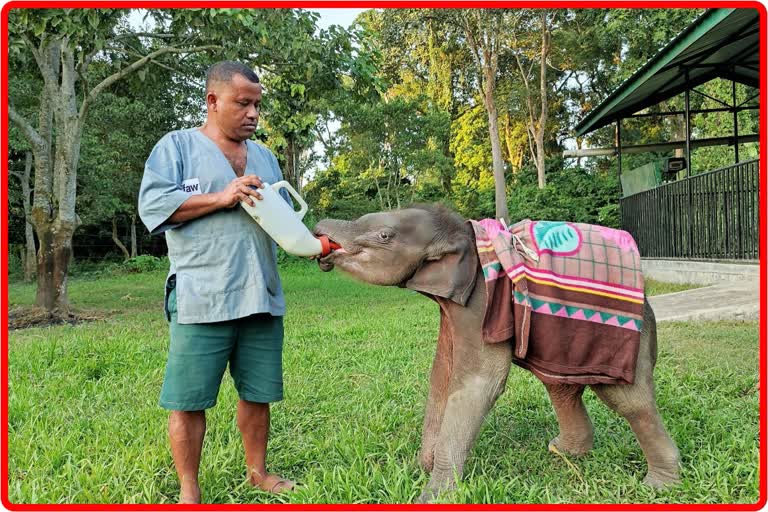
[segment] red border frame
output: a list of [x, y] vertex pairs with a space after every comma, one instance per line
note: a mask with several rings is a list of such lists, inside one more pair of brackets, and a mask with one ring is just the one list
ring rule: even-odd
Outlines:
[[[409, 510], [562, 510], [566, 511], [597, 510], [601, 511], [616, 510], [646, 511], [651, 510], [761, 510], [766, 504], [766, 427], [766, 398], [768, 394], [766, 387], [766, 288], [768, 277], [765, 260], [767, 244], [766, 228], [768, 195], [766, 191], [768, 134], [766, 127], [767, 72], [760, 75], [760, 159], [759, 168], [760, 240], [759, 249], [760, 271], [760, 339], [759, 350], [760, 366], [759, 389], [760, 413], [759, 500], [752, 504], [513, 504], [466, 505], [462, 504], [423, 505], [413, 504], [367, 504], [363, 505], [341, 504], [212, 504], [190, 505], [168, 504], [16, 504], [9, 501], [9, 464], [7, 448], [2, 459], [0, 490], [2, 505], [9, 510], [28, 511], [83, 510], [120, 510], [143, 511], [172, 510], [215, 510], [219, 511], [250, 510], [337, 510], [341, 511], [380, 510], [402, 511]], [[292, 7], [315, 8], [433, 7], [450, 8], [483, 7], [521, 7], [618, 8], [711, 8], [719, 7], [750, 8], [759, 10], [760, 28], [760, 65], [762, 70], [768, 71], [766, 41], [766, 7], [757, 1], [638, 1], [605, 1], [565, 0], [561, 3], [541, 0], [492, 2], [483, 0], [476, 2], [461, 0], [427, 1], [333, 0], [266, 0], [258, 2], [224, 0], [218, 1], [185, 0], [179, 1], [66, 1], [58, 2], [17, 0], [3, 5], [0, 20], [0, 56], [6, 57], [8, 53], [8, 13], [11, 8], [92, 8], [100, 7], [125, 8], [253, 7], [264, 8], [285, 8]], [[2, 259], [2, 297], [8, 305], [8, 160], [3, 158], [0, 185], [2, 200], [0, 243], [4, 252]], [[8, 308], [3, 306], [0, 338], [3, 359], [0, 366], [2, 385], [1, 430], [3, 447], [8, 447]], [[5, 129], [2, 134], [2, 154], [8, 154], [8, 59], [3, 57], [0, 91], [2, 106], [0, 118]]]

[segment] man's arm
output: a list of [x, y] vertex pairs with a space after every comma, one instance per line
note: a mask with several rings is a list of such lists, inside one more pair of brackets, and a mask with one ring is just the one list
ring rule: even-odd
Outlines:
[[220, 209], [234, 207], [243, 200], [254, 206], [254, 200], [261, 200], [262, 196], [252, 186], [263, 188], [262, 179], [253, 175], [246, 175], [235, 179], [221, 192], [195, 195], [191, 196], [179, 206], [173, 214], [169, 217], [167, 222], [175, 224], [185, 222], [211, 213]]

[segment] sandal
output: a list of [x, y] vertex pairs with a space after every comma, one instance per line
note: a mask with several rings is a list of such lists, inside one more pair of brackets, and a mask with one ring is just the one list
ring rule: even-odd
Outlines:
[[263, 491], [276, 494], [294, 491], [296, 486], [296, 482], [286, 479], [284, 479], [275, 474], [269, 474], [255, 485]]

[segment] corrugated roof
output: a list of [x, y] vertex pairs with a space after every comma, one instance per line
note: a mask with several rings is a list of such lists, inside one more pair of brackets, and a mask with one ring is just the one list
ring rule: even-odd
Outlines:
[[692, 23], [586, 116], [575, 128], [579, 136], [611, 123], [716, 78], [723, 78], [759, 88], [759, 12], [755, 9], [710, 9]]

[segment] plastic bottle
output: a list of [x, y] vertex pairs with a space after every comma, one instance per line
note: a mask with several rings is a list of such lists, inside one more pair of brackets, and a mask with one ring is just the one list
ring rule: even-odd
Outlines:
[[[340, 247], [325, 236], [315, 237], [303, 223], [302, 219], [308, 210], [307, 204], [287, 181], [280, 181], [273, 184], [264, 183], [264, 187], [258, 190], [263, 199], [259, 200], [254, 199], [255, 207], [241, 200], [241, 205], [246, 211], [280, 247], [290, 254], [307, 257], [323, 256]], [[301, 207], [299, 211], [293, 210], [289, 204], [280, 196], [279, 191], [282, 187], [286, 189]]]

